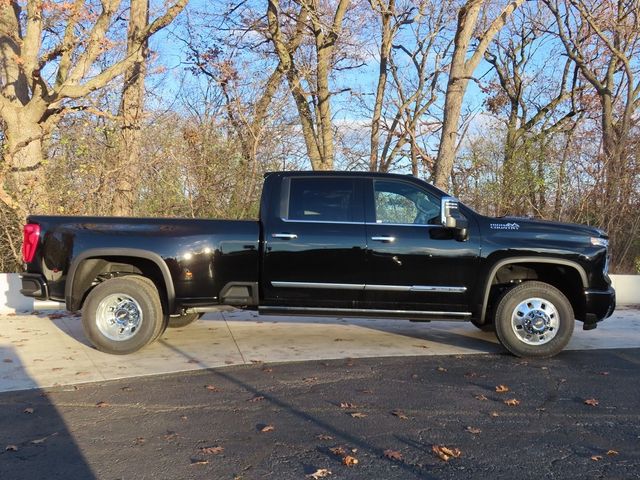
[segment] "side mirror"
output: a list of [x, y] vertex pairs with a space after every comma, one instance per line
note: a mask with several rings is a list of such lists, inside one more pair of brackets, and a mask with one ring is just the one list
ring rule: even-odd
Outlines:
[[458, 230], [457, 240], [464, 241], [468, 239], [468, 220], [460, 213], [459, 206], [459, 201], [453, 197], [446, 196], [441, 198], [441, 223], [444, 227]]

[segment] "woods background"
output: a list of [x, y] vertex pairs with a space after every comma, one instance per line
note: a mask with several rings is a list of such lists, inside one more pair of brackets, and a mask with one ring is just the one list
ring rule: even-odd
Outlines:
[[640, 3], [636, 0], [253, 0], [238, 1], [206, 0], [0, 0], [0, 137], [3, 155], [0, 170], [0, 271], [11, 272], [20, 269], [21, 227], [28, 213], [245, 218], [256, 217], [263, 173], [270, 170], [305, 169], [367, 170], [413, 174], [449, 191], [483, 214], [528, 216], [597, 225], [611, 236], [612, 268], [615, 273], [640, 273]]

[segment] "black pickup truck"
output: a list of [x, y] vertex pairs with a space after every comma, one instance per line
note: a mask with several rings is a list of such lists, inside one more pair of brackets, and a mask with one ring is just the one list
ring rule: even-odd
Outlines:
[[557, 355], [569, 342], [577, 318], [588, 331], [613, 313], [616, 298], [608, 274], [607, 235], [594, 227], [517, 218], [490, 218], [477, 213], [435, 187], [413, 177], [389, 174], [330, 172], [276, 172], [265, 175], [259, 221], [181, 219], [30, 216], [24, 228], [22, 294], [38, 299], [64, 301], [69, 311], [81, 310], [85, 334], [100, 351], [117, 354], [131, 353], [153, 341], [169, 326], [185, 326], [206, 312], [230, 306], [258, 310], [262, 314], [278, 314], [399, 318], [417, 321], [444, 320], [468, 320], [481, 329], [494, 329], [500, 342], [514, 355], [538, 357]]

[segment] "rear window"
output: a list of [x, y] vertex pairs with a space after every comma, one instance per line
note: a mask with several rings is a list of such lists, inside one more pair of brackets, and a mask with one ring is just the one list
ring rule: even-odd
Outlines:
[[289, 192], [288, 212], [285, 216], [290, 220], [320, 221], [343, 222], [363, 221], [362, 216], [362, 204], [358, 210], [359, 203], [356, 198], [355, 180], [345, 178], [328, 178], [291, 178]]

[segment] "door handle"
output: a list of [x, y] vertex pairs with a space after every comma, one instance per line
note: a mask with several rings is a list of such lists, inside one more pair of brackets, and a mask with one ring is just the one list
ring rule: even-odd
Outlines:
[[290, 240], [299, 238], [297, 234], [285, 233], [275, 233], [271, 235], [274, 238]]
[[370, 239], [374, 241], [387, 242], [391, 242], [395, 241], [395, 237], [391, 236], [375, 236]]

